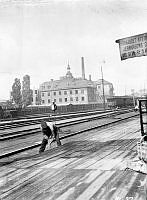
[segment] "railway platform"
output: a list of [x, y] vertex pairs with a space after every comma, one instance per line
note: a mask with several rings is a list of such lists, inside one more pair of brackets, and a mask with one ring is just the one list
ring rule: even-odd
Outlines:
[[139, 122], [138, 118], [122, 123], [118, 125], [107, 127], [103, 129], [90, 131], [66, 139], [62, 141], [62, 146], [57, 148], [48, 149], [40, 155], [37, 154], [38, 150], [34, 149], [28, 152], [24, 152], [17, 157], [8, 158], [0, 161], [0, 199], [3, 200], [60, 200], [146, 200], [146, 190], [147, 185], [146, 180], [146, 174], [140, 173], [127, 168], [127, 161], [138, 159], [137, 158], [136, 144], [140, 137]]

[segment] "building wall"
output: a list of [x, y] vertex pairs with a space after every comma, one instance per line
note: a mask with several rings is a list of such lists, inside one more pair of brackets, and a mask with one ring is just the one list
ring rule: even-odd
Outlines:
[[[98, 91], [95, 87], [79, 88], [71, 88], [59, 90], [50, 90], [50, 85], [47, 83], [42, 85], [41, 84], [39, 92], [40, 94], [41, 102], [39, 102], [43, 105], [51, 105], [53, 101], [55, 101], [57, 105], [63, 105], [76, 104], [80, 104], [99, 103], [103, 103], [102, 93], [102, 89], [100, 87]], [[35, 91], [34, 90], [33, 101], [33, 105], [35, 105], [39, 104], [39, 103], [37, 103], [38, 92], [36, 96]], [[109, 86], [107, 85], [105, 85], [105, 97], [109, 96], [110, 95], [109, 90]]]
[[100, 103], [104, 103], [104, 98], [105, 96], [105, 103], [107, 103], [107, 99], [110, 97], [114, 96], [113, 90], [114, 92], [113, 84], [108, 82], [104, 80], [104, 96], [103, 95], [103, 89], [102, 80], [100, 80], [97, 82], [97, 81], [95, 82], [97, 87], [97, 93], [96, 91], [97, 95], [96, 99], [97, 97], [97, 102]]
[[[42, 84], [39, 91], [41, 100], [40, 104], [45, 105], [51, 105], [53, 101], [55, 101], [57, 105], [58, 105], [80, 104], [99, 103], [103, 103], [102, 86], [103, 85], [97, 85], [97, 88], [93, 87], [78, 88], [69, 88], [58, 90], [51, 90], [51, 84], [50, 86], [47, 82], [43, 84]], [[107, 97], [108, 97], [112, 96], [111, 87], [111, 83], [109, 87], [109, 85], [105, 85], [105, 100], [107, 103]], [[35, 105], [39, 104], [36, 99], [37, 97], [34, 92], [33, 99], [33, 105]]]
[[90, 87], [86, 89], [88, 90], [87, 91], [88, 103], [96, 102], [96, 88], [92, 88]]
[[78, 104], [87, 104], [88, 102], [88, 96], [87, 88], [75, 88], [77, 89], [73, 89], [57, 90], [52, 90], [54, 91], [47, 90], [41, 91], [41, 97], [42, 101], [41, 104], [46, 105], [50, 105], [53, 101], [56, 102], [57, 105], [61, 105]]
[[[113, 96], [113, 88], [112, 84], [104, 84], [104, 94], [107, 96]], [[98, 94], [102, 96], [103, 94], [103, 88], [102, 84], [98, 84], [100, 85], [97, 85], [97, 88]]]
[[40, 93], [39, 90], [35, 89], [33, 91], [33, 103], [31, 104], [36, 105], [40, 105], [41, 103]]

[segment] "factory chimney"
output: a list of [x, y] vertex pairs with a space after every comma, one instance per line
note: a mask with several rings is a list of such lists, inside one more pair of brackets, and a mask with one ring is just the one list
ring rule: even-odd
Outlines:
[[82, 79], [85, 79], [85, 74], [84, 61], [84, 57], [81, 57], [82, 65]]
[[89, 81], [91, 81], [91, 75], [89, 75]]

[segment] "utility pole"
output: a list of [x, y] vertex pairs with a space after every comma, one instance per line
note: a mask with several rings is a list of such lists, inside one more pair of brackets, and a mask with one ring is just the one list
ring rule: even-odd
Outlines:
[[132, 95], [134, 108], [135, 108], [136, 105], [135, 100], [134, 89], [131, 90]]
[[101, 65], [101, 69], [102, 81], [102, 86], [103, 100], [103, 106], [105, 112], [105, 96], [104, 85], [103, 72], [102, 67]]
[[125, 86], [125, 97], [126, 95], [126, 84]]

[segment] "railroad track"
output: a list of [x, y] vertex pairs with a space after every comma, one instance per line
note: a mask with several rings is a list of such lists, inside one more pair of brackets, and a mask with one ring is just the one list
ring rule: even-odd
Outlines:
[[122, 109], [124, 110], [113, 111], [109, 110], [105, 112], [103, 111], [93, 111], [78, 113], [66, 114], [50, 116], [46, 116], [31, 118], [15, 120], [10, 121], [0, 122], [0, 130], [4, 130], [14, 128], [26, 126], [38, 124], [40, 124], [41, 120], [53, 120], [57, 121], [61, 120], [74, 118], [87, 116], [91, 115], [108, 114], [113, 112], [116, 113], [124, 112], [128, 111], [128, 112], [131, 110], [126, 110]]
[[[121, 118], [115, 119], [113, 119], [115, 120], [107, 123], [106, 121], [105, 123], [101, 125], [97, 125], [89, 128], [83, 129], [79, 131], [77, 131], [73, 133], [67, 134], [69, 135], [65, 135], [61, 137], [60, 136], [60, 140], [61, 140], [77, 135], [85, 132], [90, 131], [94, 129], [100, 128], [111, 125], [118, 123], [131, 118], [139, 115], [137, 114], [139, 113], [136, 113], [133, 115]], [[39, 142], [39, 143], [22, 148], [9, 152], [5, 153], [0, 155], [0, 159], [10, 156], [20, 153], [24, 151], [30, 150], [31, 149], [38, 148], [41, 144], [41, 142]], [[60, 125], [60, 128], [63, 127], [71, 125], [73, 125], [73, 121], [68, 124], [64, 124]], [[32, 128], [32, 134], [35, 134], [36, 133], [36, 129], [35, 132]], [[76, 122], [74, 124], [83, 123], [82, 121]], [[11, 139], [17, 137], [18, 137], [13, 135], [12, 138], [8, 138]], [[2, 140], [2, 138], [1, 137], [1, 141], [4, 140], [4, 136]], [[7, 138], [11, 136], [5, 136], [6, 137], [5, 140], [6, 138], [9, 139]], [[22, 135], [18, 136], [21, 137], [22, 137]], [[26, 132], [25, 134], [27, 134]], [[30, 134], [29, 132], [28, 134]], [[24, 134], [23, 135], [24, 137]]]
[[[126, 113], [126, 111], [121, 111], [119, 112], [113, 112], [103, 113], [99, 115], [91, 116], [85, 116], [83, 119], [83, 117], [79, 119], [74, 119], [71, 121], [62, 122], [56, 123], [60, 129], [61, 128], [64, 127], [78, 124], [87, 122], [93, 120], [101, 119], [104, 118], [111, 117], [122, 114]], [[9, 132], [4, 133], [6, 132], [4, 132], [0, 134], [0, 141], [2, 141], [11, 139], [25, 136], [39, 133], [40, 132], [40, 128], [39, 127], [33, 128], [35, 127], [27, 129], [20, 130], [16, 130]], [[19, 125], [17, 128], [20, 127]], [[32, 125], [31, 123], [30, 125]]]

